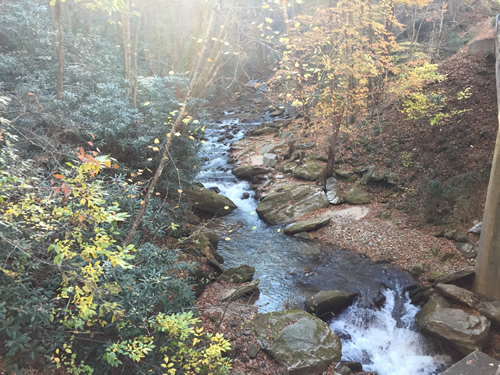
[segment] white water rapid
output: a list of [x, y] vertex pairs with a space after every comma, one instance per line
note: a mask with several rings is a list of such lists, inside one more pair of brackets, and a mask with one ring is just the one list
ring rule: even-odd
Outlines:
[[414, 321], [415, 314], [420, 310], [410, 303], [409, 299], [392, 290], [384, 290], [386, 300], [384, 306], [379, 310], [363, 308], [353, 305], [337, 317], [329, 326], [338, 334], [342, 342], [342, 360], [362, 362], [364, 371], [374, 371], [379, 375], [431, 375], [441, 373], [449, 364], [451, 359], [445, 355], [436, 355], [435, 350], [427, 339], [417, 332]]

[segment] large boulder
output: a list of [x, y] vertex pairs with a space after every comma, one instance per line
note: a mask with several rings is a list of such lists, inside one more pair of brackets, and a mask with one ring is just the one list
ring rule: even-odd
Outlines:
[[353, 204], [365, 204], [370, 203], [372, 199], [370, 195], [363, 189], [358, 186], [356, 186], [347, 191], [343, 198], [346, 203]]
[[293, 221], [306, 213], [314, 211], [318, 209], [328, 207], [329, 203], [323, 190], [319, 187], [302, 184], [293, 184], [278, 188], [262, 199], [257, 208], [256, 211], [261, 218], [272, 225], [280, 223], [288, 223]]
[[347, 307], [351, 305], [356, 295], [356, 294], [348, 292], [336, 290], [324, 290], [306, 299], [306, 310], [320, 317], [327, 315], [337, 314]]
[[330, 222], [331, 217], [319, 217], [309, 220], [301, 221], [289, 224], [284, 229], [285, 234], [289, 234], [291, 235], [302, 232], [308, 232], [316, 230], [324, 226]]
[[267, 352], [278, 362], [285, 365], [290, 375], [307, 375], [320, 374], [328, 368], [333, 361], [339, 361], [341, 357], [341, 342], [337, 336], [326, 323], [306, 312], [301, 310], [291, 310], [258, 315], [253, 319], [254, 330], [261, 348]]
[[325, 167], [324, 163], [316, 162], [310, 162], [299, 166], [294, 169], [293, 174], [294, 177], [309, 181], [315, 181], [319, 179], [323, 175]]
[[203, 187], [195, 187], [187, 191], [187, 195], [196, 210], [211, 214], [217, 216], [223, 216], [227, 215], [238, 207], [228, 198]]
[[232, 170], [232, 172], [236, 177], [250, 181], [252, 180], [252, 178], [258, 175], [268, 173], [268, 169], [266, 168], [261, 167], [253, 165], [247, 165], [243, 166], [239, 166]]
[[451, 308], [441, 297], [430, 299], [416, 315], [416, 320], [420, 328], [425, 332], [445, 342], [463, 354], [466, 355], [476, 350], [480, 350], [488, 335], [491, 323], [488, 319], [480, 315], [472, 315], [460, 309]]

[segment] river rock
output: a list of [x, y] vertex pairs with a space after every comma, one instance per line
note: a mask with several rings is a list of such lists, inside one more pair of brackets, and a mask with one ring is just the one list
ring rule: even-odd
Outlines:
[[441, 375], [500, 375], [500, 362], [493, 358], [480, 351], [475, 351], [468, 355], [442, 373]]
[[465, 304], [471, 307], [475, 307], [480, 302], [480, 298], [474, 293], [466, 289], [457, 286], [452, 284], [437, 284], [435, 287], [437, 291], [443, 295], [443, 296], [448, 297], [457, 301]]
[[273, 144], [267, 144], [260, 148], [258, 152], [261, 156], [262, 155], [269, 153], [272, 153], [277, 146]]
[[371, 165], [366, 168], [366, 172], [363, 175], [360, 181], [362, 183], [360, 184], [366, 185], [374, 175], [376, 168], [374, 165]]
[[261, 136], [273, 134], [277, 133], [278, 129], [272, 127], [266, 126], [260, 126], [250, 130], [245, 134], [248, 136]]
[[320, 217], [309, 220], [301, 221], [289, 224], [284, 229], [284, 233], [292, 235], [297, 233], [304, 232], [308, 232], [316, 230], [324, 226], [330, 222], [331, 218], [329, 217]]
[[324, 226], [330, 222], [331, 217], [317, 217], [310, 220], [299, 221], [287, 225], [284, 230], [285, 234], [294, 234], [302, 232], [311, 232], [320, 228]]
[[470, 229], [469, 229], [468, 233], [480, 234], [482, 229], [482, 222], [478, 222]]
[[470, 243], [466, 243], [456, 242], [455, 245], [456, 249], [466, 258], [469, 259], [473, 258], [477, 256], [478, 247]]
[[310, 242], [314, 240], [308, 232], [302, 232], [294, 234], [294, 237], [300, 240]]
[[280, 169], [281, 169], [282, 172], [287, 173], [293, 173], [293, 172], [297, 166], [297, 164], [295, 161], [291, 161], [283, 164]]
[[341, 199], [338, 195], [338, 191], [337, 190], [338, 186], [337, 181], [334, 177], [330, 177], [326, 180], [325, 187], [327, 198], [330, 203], [335, 205], [341, 203]]
[[244, 264], [238, 267], [229, 268], [222, 273], [218, 278], [218, 280], [226, 281], [234, 283], [250, 282], [253, 278], [255, 272], [255, 268]]
[[459, 309], [449, 308], [447, 303], [443, 301], [441, 297], [430, 299], [416, 315], [416, 320], [420, 328], [425, 332], [442, 340], [450, 345], [463, 354], [466, 355], [481, 348], [488, 335], [491, 323], [488, 319], [481, 315], [480, 316], [469, 314], [463, 310]]
[[344, 196], [344, 200], [346, 203], [353, 204], [365, 204], [370, 203], [372, 199], [370, 195], [363, 189], [358, 186], [351, 188]]
[[333, 361], [339, 361], [341, 357], [341, 342], [337, 336], [326, 323], [306, 312], [301, 310], [291, 310], [257, 315], [253, 320], [254, 330], [261, 348], [267, 352], [278, 362], [286, 367], [290, 375], [307, 375], [320, 374], [328, 368]]
[[267, 168], [251, 165], [247, 165], [243, 166], [239, 166], [232, 170], [232, 172], [236, 177], [250, 181], [256, 176], [258, 175], [265, 174], [269, 172]]
[[315, 147], [316, 145], [316, 143], [314, 142], [304, 142], [306, 143], [296, 144], [295, 147], [298, 150], [302, 150], [311, 149]]
[[227, 215], [238, 207], [228, 198], [203, 187], [195, 187], [188, 190], [186, 193], [189, 199], [192, 203], [194, 208], [200, 211], [211, 214], [217, 216], [223, 216]]
[[495, 301], [491, 302], [484, 302], [480, 303], [478, 311], [494, 322], [496, 325], [500, 327], [500, 301]]
[[236, 287], [232, 287], [226, 288], [221, 296], [221, 300], [224, 302], [231, 302], [236, 300], [244, 296], [251, 295], [259, 292], [258, 288], [259, 280], [255, 280], [249, 283], [240, 285]]
[[348, 292], [336, 290], [325, 290], [307, 298], [305, 304], [306, 310], [320, 317], [327, 315], [337, 314], [347, 307], [351, 305], [356, 295], [356, 294]]
[[435, 286], [441, 283], [445, 284], [456, 283], [470, 283], [475, 273], [473, 269], [466, 269], [462, 270], [449, 274], [442, 274], [435, 278], [433, 284]]
[[276, 165], [278, 161], [277, 159], [277, 155], [272, 153], [267, 153], [263, 155], [263, 165], [266, 167], [270, 168], [274, 168]]
[[281, 187], [273, 191], [261, 200], [256, 211], [261, 218], [272, 225], [280, 223], [288, 223], [293, 221], [306, 213], [314, 211], [318, 209], [328, 207], [329, 203], [323, 190], [319, 187], [302, 184], [293, 184]]
[[248, 140], [243, 139], [233, 142], [230, 146], [230, 151], [239, 151], [244, 150], [248, 148], [250, 144], [249, 144]]
[[299, 166], [294, 169], [293, 174], [294, 177], [309, 181], [315, 181], [319, 179], [323, 174], [325, 169], [325, 164], [318, 162], [310, 162]]

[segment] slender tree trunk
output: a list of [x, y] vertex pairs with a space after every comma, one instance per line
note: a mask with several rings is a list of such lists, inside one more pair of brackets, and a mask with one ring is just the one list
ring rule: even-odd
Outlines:
[[285, 24], [286, 32], [287, 35], [290, 35], [290, 27], [288, 14], [287, 5], [288, 1], [286, 0], [282, 0], [283, 12], [283, 16]]
[[122, 48], [124, 69], [123, 74], [125, 79], [129, 79], [130, 77], [131, 62], [130, 57], [131, 40], [130, 39], [130, 3], [128, 3], [127, 7], [120, 12], [122, 32]]
[[141, 1], [141, 6], [137, 20], [134, 33], [134, 37], [131, 50], [131, 77], [130, 77], [132, 88], [132, 99], [133, 107], [136, 108], [137, 106], [137, 101], [138, 79], [138, 52], [139, 38], [142, 21], [143, 13], [144, 15], [145, 1]]
[[[473, 287], [474, 291], [487, 300], [500, 300], [500, 196], [500, 131], [498, 131], [488, 189], [483, 220], [483, 225], [481, 233], [478, 256], [476, 261], [475, 276]], [[500, 14], [497, 18], [496, 45], [496, 74], [497, 96], [497, 104], [500, 109], [500, 35], [499, 24]], [[500, 114], [499, 116], [499, 126], [500, 124]]]
[[328, 160], [327, 165], [324, 172], [323, 181], [323, 185], [326, 184], [326, 180], [330, 177], [334, 177], [335, 173], [335, 163], [336, 159], [335, 155], [338, 136], [343, 121], [344, 115], [344, 110], [345, 106], [344, 105], [338, 115], [334, 116], [332, 120], [332, 132], [329, 144], [328, 151]]
[[[63, 16], [61, 0], [57, 0], [54, 6], [49, 5], [53, 29], [56, 34], [57, 52], [58, 63], [56, 83], [56, 97], [57, 101], [61, 101], [63, 92], [64, 70], [64, 62], [65, 58], [64, 49], [64, 33]], [[61, 125], [61, 115], [59, 107], [56, 111], [56, 115], [55, 124], [53, 131], [57, 132]]]

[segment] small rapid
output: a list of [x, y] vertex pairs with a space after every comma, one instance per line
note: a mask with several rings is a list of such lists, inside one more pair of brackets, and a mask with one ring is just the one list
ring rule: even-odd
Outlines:
[[[260, 294], [255, 303], [261, 313], [294, 308], [303, 308], [305, 299], [321, 290], [338, 289], [359, 294], [358, 302], [336, 317], [331, 326], [343, 341], [343, 359], [361, 362], [365, 370], [375, 371], [380, 375], [437, 375], [447, 364], [449, 358], [439, 355], [427, 340], [417, 332], [413, 322], [418, 308], [411, 304], [402, 291], [416, 283], [408, 274], [386, 265], [375, 263], [357, 253], [347, 250], [330, 248], [314, 242], [306, 242], [283, 234], [280, 226], [271, 226], [262, 221], [256, 213], [257, 201], [253, 198], [254, 194], [249, 183], [235, 178], [228, 163], [231, 143], [241, 139], [246, 131], [261, 122], [242, 123], [237, 119], [226, 115], [221, 121], [206, 126], [206, 140], [200, 152], [203, 163], [197, 178], [206, 188], [218, 189], [239, 207], [226, 217], [212, 218], [207, 225], [220, 236], [218, 252], [223, 256], [225, 268], [247, 264], [255, 267], [255, 278], [259, 279]], [[383, 307], [378, 310], [374, 308], [374, 300], [385, 300]]]
[[386, 290], [382, 293], [387, 298], [381, 310], [367, 309], [354, 304], [333, 320], [329, 326], [340, 336], [342, 343], [342, 359], [348, 361], [356, 361], [361, 362], [365, 371], [374, 371], [379, 375], [429, 375], [441, 373], [449, 364], [451, 359], [445, 355], [435, 355], [437, 349], [417, 331], [414, 320], [415, 315], [419, 309], [415, 306], [398, 290]]

